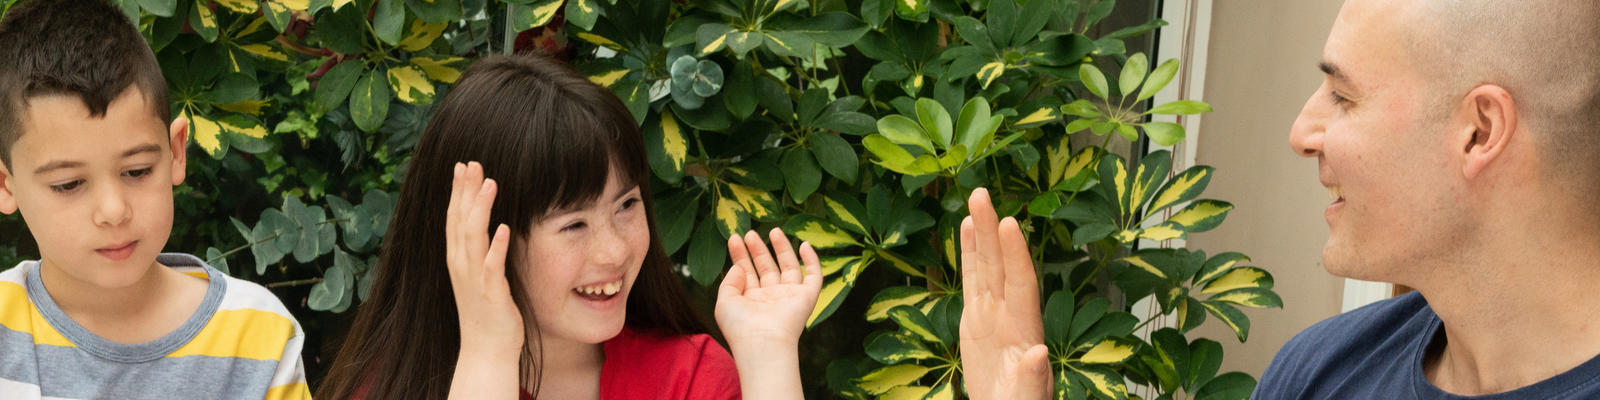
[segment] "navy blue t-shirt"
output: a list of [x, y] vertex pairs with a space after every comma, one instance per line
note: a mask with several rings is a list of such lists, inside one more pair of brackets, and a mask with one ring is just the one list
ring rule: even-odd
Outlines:
[[1424, 354], [1429, 344], [1443, 338], [1442, 322], [1420, 294], [1414, 292], [1366, 306], [1325, 320], [1298, 334], [1280, 350], [1261, 378], [1253, 395], [1256, 399], [1600, 399], [1600, 357], [1596, 357], [1568, 371], [1535, 384], [1508, 392], [1476, 397], [1457, 396], [1444, 392], [1425, 379], [1422, 367]]

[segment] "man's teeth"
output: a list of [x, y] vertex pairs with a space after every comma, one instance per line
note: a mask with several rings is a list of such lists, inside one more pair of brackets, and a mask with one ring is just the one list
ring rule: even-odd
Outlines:
[[581, 287], [574, 289], [580, 293], [591, 295], [603, 295], [608, 296], [613, 295], [619, 292], [621, 287], [621, 282], [612, 282], [610, 283]]
[[1327, 189], [1329, 193], [1331, 201], [1337, 201], [1342, 198], [1342, 193], [1340, 187], [1328, 187]]

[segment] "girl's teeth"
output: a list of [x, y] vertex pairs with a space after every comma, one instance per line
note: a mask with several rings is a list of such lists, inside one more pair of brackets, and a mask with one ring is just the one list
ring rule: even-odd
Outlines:
[[613, 295], [619, 292], [621, 287], [621, 282], [613, 282], [606, 284], [582, 287], [574, 289], [579, 293], [598, 296], [603, 295], [608, 296]]

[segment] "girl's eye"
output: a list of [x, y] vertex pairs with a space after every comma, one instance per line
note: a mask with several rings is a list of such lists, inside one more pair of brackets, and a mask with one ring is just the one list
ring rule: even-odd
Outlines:
[[50, 188], [53, 192], [62, 193], [70, 192], [78, 188], [83, 184], [84, 180], [75, 180], [66, 183], [55, 185], [51, 185]]
[[147, 176], [153, 172], [151, 168], [142, 168], [140, 169], [130, 170], [123, 173], [123, 175], [128, 177], [135, 178], [139, 178]]
[[620, 206], [619, 211], [624, 211], [629, 210], [635, 207], [641, 200], [635, 196], [634, 198], [630, 198], [624, 201], [622, 205]]
[[565, 226], [560, 229], [561, 232], [575, 231], [586, 227], [585, 223], [581, 221], [578, 221]]

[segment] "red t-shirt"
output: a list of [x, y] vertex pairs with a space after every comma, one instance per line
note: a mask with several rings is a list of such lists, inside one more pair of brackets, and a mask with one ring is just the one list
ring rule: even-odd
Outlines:
[[[600, 376], [600, 400], [644, 399], [657, 400], [708, 400], [741, 399], [740, 386], [736, 366], [730, 354], [708, 335], [698, 334], [684, 336], [664, 337], [636, 331], [626, 327], [618, 335], [603, 344], [605, 359]], [[535, 400], [530, 393], [522, 391], [521, 399]]]

